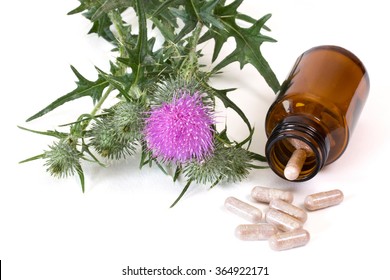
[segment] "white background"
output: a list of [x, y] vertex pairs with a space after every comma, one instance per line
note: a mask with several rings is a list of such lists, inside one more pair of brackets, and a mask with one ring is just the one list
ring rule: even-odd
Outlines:
[[[89, 112], [93, 106], [88, 98], [67, 105], [27, 125], [24, 120], [58, 97], [74, 89], [74, 77], [68, 65], [74, 65], [86, 78], [96, 79], [95, 65], [108, 70], [108, 61], [112, 58], [111, 47], [94, 36], [86, 36], [91, 24], [80, 15], [66, 16], [67, 12], [78, 5], [78, 1], [6, 1], [2, 4], [0, 53], [1, 109], [1, 126], [0, 250], [3, 279], [151, 279], [151, 277], [122, 276], [122, 269], [127, 267], [170, 268], [203, 268], [215, 272], [215, 267], [246, 266], [267, 266], [269, 275], [263, 279], [350, 279], [358, 278], [385, 279], [388, 274], [390, 185], [388, 179], [390, 99], [389, 70], [390, 65], [388, 32], [390, 21], [384, 1], [347, 1], [339, 0], [317, 1], [264, 1], [245, 0], [241, 10], [258, 18], [269, 12], [274, 14], [267, 24], [272, 30], [269, 35], [279, 41], [263, 45], [262, 50], [281, 82], [285, 78], [296, 58], [304, 51], [316, 45], [335, 44], [353, 51], [365, 64], [371, 79], [370, 95], [348, 147], [342, 158], [324, 169], [313, 179], [304, 183], [290, 183], [278, 178], [270, 169], [253, 171], [246, 180], [238, 184], [222, 184], [210, 190], [205, 186], [193, 186], [179, 204], [171, 210], [169, 206], [180, 192], [185, 182], [174, 182], [155, 168], [138, 170], [138, 158], [112, 164], [105, 169], [92, 165], [85, 165], [87, 191], [83, 195], [76, 177], [58, 181], [46, 173], [42, 161], [19, 165], [19, 161], [42, 152], [53, 141], [48, 137], [32, 134], [17, 129], [17, 125], [38, 129], [57, 129], [56, 125], [73, 121], [80, 113]], [[243, 242], [234, 237], [234, 228], [244, 221], [223, 209], [225, 197], [233, 196], [250, 202], [249, 194], [254, 185], [261, 185], [294, 191], [296, 204], [301, 205], [306, 194], [337, 188], [344, 192], [345, 199], [342, 205], [311, 213], [305, 226], [312, 238], [307, 246], [283, 252], [272, 251], [266, 242]], [[264, 116], [275, 96], [255, 71], [247, 65], [242, 72], [236, 64], [228, 68], [222, 76], [214, 81], [215, 86], [240, 88], [231, 94], [257, 129], [252, 148], [255, 152], [264, 153]], [[239, 139], [246, 136], [245, 126], [229, 113], [228, 123], [232, 137]], [[262, 279], [256, 276], [219, 276], [225, 279]], [[211, 273], [206, 276], [177, 278], [187, 279], [219, 279]], [[161, 276], [152, 279], [173, 279]]]

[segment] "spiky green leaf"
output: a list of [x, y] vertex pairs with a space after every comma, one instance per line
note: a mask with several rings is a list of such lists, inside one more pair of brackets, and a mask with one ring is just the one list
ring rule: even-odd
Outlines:
[[237, 24], [237, 20], [244, 19], [249, 23], [253, 20], [249, 17], [245, 17], [237, 11], [243, 0], [237, 0], [226, 6], [222, 5], [217, 5], [214, 11], [215, 15], [219, 17], [219, 21], [222, 23], [224, 28], [219, 28], [212, 26], [200, 40], [200, 42], [204, 42], [208, 40], [213, 39], [215, 42], [212, 60], [215, 61], [218, 57], [223, 46], [231, 36], [235, 39], [236, 45], [235, 49], [214, 67], [213, 71], [217, 72], [233, 62], [239, 62], [241, 69], [248, 63], [253, 65], [256, 69], [264, 78], [270, 87], [276, 92], [279, 90], [280, 85], [275, 75], [270, 66], [263, 56], [260, 50], [261, 45], [265, 42], [276, 42], [273, 38], [261, 34], [261, 30], [265, 28], [265, 23], [271, 16], [270, 14], [266, 15], [254, 22], [252, 26], [248, 28], [241, 27]]
[[28, 122], [44, 115], [67, 102], [83, 97], [90, 96], [94, 103], [101, 98], [102, 93], [109, 83], [107, 80], [100, 76], [98, 78], [96, 81], [91, 81], [82, 76], [73, 66], [70, 67], [78, 79], [77, 83], [77, 88], [65, 95], [57, 99], [41, 110], [37, 113], [30, 117], [26, 121]]
[[249, 63], [253, 65], [256, 69], [264, 78], [271, 88], [276, 92], [280, 89], [280, 85], [275, 75], [267, 61], [265, 59], [260, 51], [261, 44], [265, 42], [275, 42], [275, 40], [270, 37], [262, 35], [259, 32], [271, 15], [266, 15], [249, 28], [242, 28], [238, 26], [231, 25], [230, 33], [234, 34], [236, 42], [236, 49], [230, 54], [223, 59], [220, 63], [215, 66], [214, 71], [217, 71], [236, 61], [240, 63], [241, 70], [244, 66], [244, 65]]
[[25, 130], [34, 133], [49, 136], [55, 137], [60, 139], [63, 138], [64, 138], [69, 134], [61, 132], [54, 130], [40, 131], [34, 130], [19, 126], [16, 126], [19, 128], [23, 130]]

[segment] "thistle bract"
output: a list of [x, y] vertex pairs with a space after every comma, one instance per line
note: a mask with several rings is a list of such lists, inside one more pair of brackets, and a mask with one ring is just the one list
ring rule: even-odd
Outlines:
[[80, 152], [75, 149], [70, 143], [69, 145], [69, 139], [62, 139], [59, 141], [54, 143], [53, 145], [49, 146], [50, 149], [44, 153], [44, 157], [46, 160], [45, 166], [47, 166], [47, 170], [52, 176], [60, 178], [63, 177], [67, 177], [74, 174], [76, 172], [81, 169], [79, 161], [81, 156]]
[[192, 94], [184, 90], [178, 92], [177, 97], [174, 97], [170, 103], [164, 103], [160, 106], [152, 108], [146, 121], [145, 132], [145, 138], [148, 149], [151, 151], [154, 157], [158, 157], [165, 161], [180, 163], [185, 163], [192, 159], [197, 159], [195, 160], [200, 161], [212, 154], [213, 148], [213, 126], [214, 122], [212, 109], [205, 105], [199, 92]]
[[186, 177], [198, 183], [207, 184], [213, 184], [222, 180], [235, 183], [240, 181], [248, 175], [252, 160], [248, 151], [240, 147], [233, 147], [235, 146], [226, 147], [221, 143], [216, 142], [213, 156], [201, 162], [192, 161], [185, 166], [183, 171]]
[[141, 110], [137, 104], [133, 104], [129, 102], [120, 102], [110, 109], [106, 111], [107, 115], [102, 117], [94, 122], [91, 129], [88, 133], [87, 136], [91, 138], [90, 143], [101, 156], [111, 159], [120, 159], [133, 154], [141, 137], [141, 131], [142, 123], [140, 115], [142, 115]]

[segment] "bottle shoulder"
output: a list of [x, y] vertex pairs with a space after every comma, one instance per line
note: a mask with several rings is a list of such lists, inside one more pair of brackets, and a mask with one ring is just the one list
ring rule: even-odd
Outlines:
[[338, 126], [346, 126], [344, 114], [341, 113], [339, 108], [330, 101], [317, 98], [313, 96], [298, 93], [296, 94], [290, 94], [287, 96], [278, 97], [276, 101], [272, 105], [267, 113], [266, 122], [278, 122], [290, 115], [301, 115], [310, 118], [319, 122], [325, 122], [327, 127], [328, 122], [331, 127]]
[[266, 117], [266, 122], [265, 126], [267, 137], [271, 134], [274, 128], [280, 123], [290, 116], [296, 116], [295, 120], [301, 116], [303, 122], [307, 119], [309, 119], [322, 127], [324, 132], [323, 136], [327, 138], [330, 144], [329, 163], [337, 159], [342, 153], [347, 146], [349, 135], [349, 128], [348, 128], [345, 116], [340, 112], [339, 108], [330, 102], [323, 99], [319, 100], [312, 96], [300, 94], [289, 94], [289, 96], [283, 96], [277, 99], [270, 108]]

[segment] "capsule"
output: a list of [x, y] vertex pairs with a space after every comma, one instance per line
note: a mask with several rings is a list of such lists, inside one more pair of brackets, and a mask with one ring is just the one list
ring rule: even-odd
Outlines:
[[253, 206], [234, 197], [228, 197], [225, 201], [225, 208], [231, 212], [253, 223], [260, 223], [262, 219], [262, 211], [259, 209]]
[[282, 200], [280, 199], [275, 199], [270, 202], [269, 207], [272, 209], [274, 209], [287, 214], [295, 218], [303, 223], [305, 223], [307, 219], [307, 214], [305, 210], [298, 207]]
[[296, 180], [299, 176], [307, 158], [314, 155], [314, 153], [310, 146], [304, 142], [300, 140], [293, 138], [288, 139], [288, 140], [296, 150], [293, 152], [289, 160], [288, 161], [284, 170], [284, 175], [287, 180], [291, 180], [292, 181]]
[[302, 149], [298, 149], [293, 152], [293, 153], [291, 157], [287, 163], [285, 168], [284, 171], [284, 175], [286, 179], [292, 181], [297, 179], [298, 178], [304, 164], [307, 156], [305, 151]]
[[310, 236], [309, 232], [303, 229], [297, 229], [297, 230], [286, 232], [279, 232], [274, 235], [270, 238], [269, 239], [269, 244], [272, 249], [278, 251], [290, 249], [297, 247], [306, 245], [310, 240]]
[[255, 186], [252, 190], [251, 193], [251, 197], [255, 200], [259, 202], [269, 203], [271, 200], [276, 199], [280, 199], [286, 201], [290, 203], [293, 201], [293, 195], [291, 192], [278, 189], [263, 187], [259, 186]]
[[321, 209], [325, 208], [339, 204], [343, 201], [344, 197], [344, 196], [341, 190], [337, 189], [333, 190], [322, 192], [317, 193], [309, 195], [305, 198], [304, 203], [305, 208], [312, 211]]
[[266, 214], [265, 218], [267, 222], [274, 225], [279, 229], [283, 231], [292, 231], [297, 229], [302, 228], [303, 224], [302, 222], [291, 216], [287, 214], [277, 210], [273, 209], [269, 209]]
[[242, 240], [249, 241], [265, 240], [270, 238], [272, 236], [277, 233], [277, 229], [274, 225], [267, 223], [262, 223], [258, 224], [243, 224], [236, 227], [235, 233], [238, 238]]

